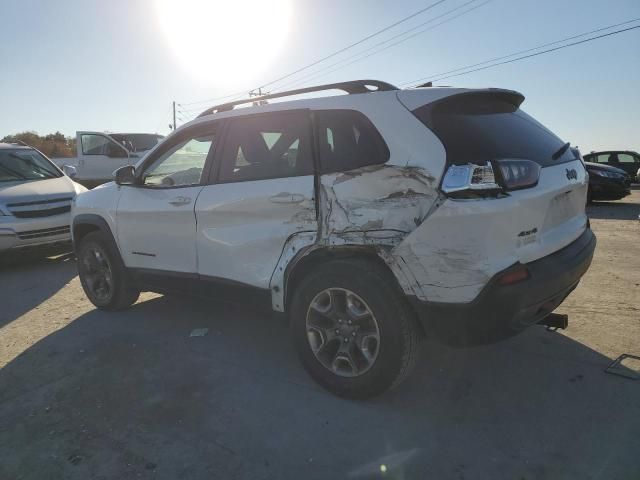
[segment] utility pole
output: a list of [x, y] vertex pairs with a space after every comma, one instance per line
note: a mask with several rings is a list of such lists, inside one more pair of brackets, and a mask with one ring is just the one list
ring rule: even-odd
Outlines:
[[[251, 90], [249, 93], [249, 97], [260, 97], [264, 95], [267, 95], [271, 92], [263, 92], [260, 86], [257, 90]], [[265, 100], [261, 101], [257, 101], [253, 102], [254, 106], [267, 104], [268, 102]]]
[[173, 130], [177, 129], [176, 128], [176, 102], [174, 101], [172, 102], [173, 114]]

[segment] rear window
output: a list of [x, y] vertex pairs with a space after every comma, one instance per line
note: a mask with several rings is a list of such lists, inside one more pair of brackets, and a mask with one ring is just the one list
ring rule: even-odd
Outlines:
[[567, 149], [559, 159], [553, 160], [553, 156], [565, 143], [548, 129], [518, 108], [522, 100], [521, 96], [515, 94], [488, 92], [476, 92], [457, 95], [420, 107], [412, 112], [420, 121], [437, 135], [446, 149], [448, 162], [454, 164], [465, 164], [469, 163], [482, 164], [490, 160], [505, 158], [519, 158], [532, 160], [544, 167], [570, 161], [575, 159], [572, 149]]
[[330, 110], [315, 112], [318, 133], [320, 164], [322, 173], [346, 171], [370, 165], [382, 164], [388, 161], [390, 154], [389, 149], [379, 133], [368, 118], [359, 112], [351, 110]]

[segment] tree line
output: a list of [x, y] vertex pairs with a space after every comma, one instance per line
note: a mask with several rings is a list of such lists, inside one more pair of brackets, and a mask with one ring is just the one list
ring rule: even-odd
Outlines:
[[75, 137], [67, 137], [59, 131], [42, 136], [35, 132], [30, 131], [26, 131], [12, 135], [8, 135], [0, 139], [0, 143], [16, 143], [23, 142], [28, 145], [37, 149], [49, 157], [72, 157], [76, 156], [76, 141]]

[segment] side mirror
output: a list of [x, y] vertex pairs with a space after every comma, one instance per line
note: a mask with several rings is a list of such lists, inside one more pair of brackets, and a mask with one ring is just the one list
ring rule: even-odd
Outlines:
[[77, 169], [75, 166], [69, 165], [63, 165], [62, 169], [65, 174], [69, 177], [73, 179], [77, 176]]
[[121, 167], [114, 172], [114, 176], [116, 184], [121, 185], [135, 185], [136, 183], [135, 170], [134, 166], [129, 165]]

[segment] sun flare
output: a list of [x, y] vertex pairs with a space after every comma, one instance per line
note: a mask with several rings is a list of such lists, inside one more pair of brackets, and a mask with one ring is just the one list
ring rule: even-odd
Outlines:
[[267, 2], [256, 0], [156, 0], [156, 6], [159, 22], [171, 50], [180, 63], [193, 75], [205, 83], [226, 86], [241, 84], [254, 80], [271, 63], [282, 47], [288, 32], [291, 16], [291, 0], [271, 0]]

